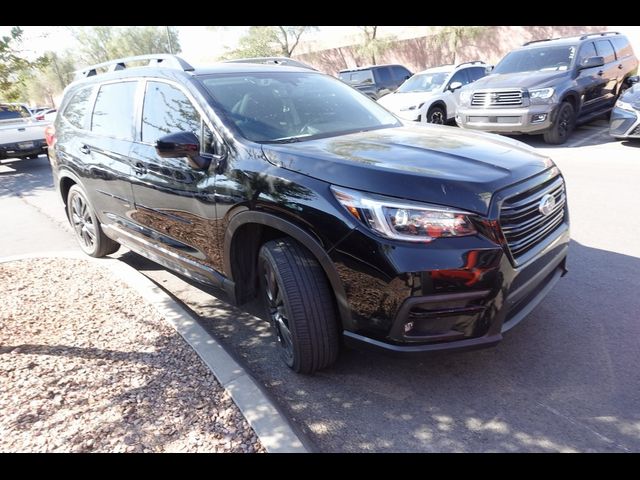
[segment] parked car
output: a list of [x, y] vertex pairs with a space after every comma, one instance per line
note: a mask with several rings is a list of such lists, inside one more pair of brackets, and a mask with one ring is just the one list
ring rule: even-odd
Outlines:
[[339, 78], [346, 83], [352, 86], [375, 100], [386, 94], [394, 91], [406, 80], [412, 76], [412, 72], [402, 65], [377, 65], [375, 66], [360, 67], [355, 69], [347, 69], [339, 71]]
[[610, 134], [619, 139], [631, 139], [633, 138], [640, 139], [640, 76], [632, 76], [628, 81], [632, 86], [621, 95], [612, 113], [610, 121]]
[[[86, 78], [67, 87], [49, 143], [54, 181], [82, 250], [95, 258], [115, 252], [120, 244], [197, 281], [222, 288], [237, 305], [259, 296], [273, 327], [284, 362], [296, 372], [311, 372], [332, 364], [338, 355], [340, 341], [402, 354], [491, 346], [502, 340], [502, 334], [523, 319], [564, 273], [569, 239], [569, 222], [563, 176], [549, 156], [509, 138], [437, 125], [405, 125], [385, 109], [333, 77], [302, 68], [225, 62], [198, 70], [177, 57], [163, 55], [160, 67], [154, 56], [146, 56], [154, 66], [121, 69], [99, 75], [89, 66]], [[125, 66], [137, 58], [114, 60], [113, 64]]]
[[455, 121], [464, 128], [503, 133], [534, 134], [543, 134], [545, 142], [552, 144], [561, 144], [565, 142], [577, 124], [584, 123], [610, 112], [613, 108], [620, 93], [627, 85], [627, 80], [637, 72], [638, 61], [626, 37], [616, 32], [605, 32], [565, 38], [540, 40], [530, 42], [506, 55], [489, 75], [475, 83], [460, 95], [460, 104]]
[[34, 120], [29, 109], [25, 105], [17, 104], [6, 104], [0, 104], [0, 159], [13, 158], [37, 158], [39, 154], [47, 152], [47, 145], [45, 141], [43, 126]]
[[412, 121], [441, 124], [453, 121], [459, 100], [460, 88], [485, 76], [491, 67], [480, 61], [462, 63], [458, 65], [447, 65], [431, 68], [415, 74], [405, 82], [394, 92], [383, 96], [377, 102], [401, 118]]
[[39, 121], [45, 121], [52, 122], [54, 121], [57, 114], [57, 109], [46, 109], [36, 114], [38, 115], [34, 115], [35, 119]]

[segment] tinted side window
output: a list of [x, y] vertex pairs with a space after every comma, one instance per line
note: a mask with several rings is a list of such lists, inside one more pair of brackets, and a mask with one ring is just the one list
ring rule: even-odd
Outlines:
[[627, 38], [622, 36], [612, 37], [611, 40], [616, 51], [617, 58], [620, 59], [629, 56], [633, 56], [633, 51], [631, 46]]
[[108, 136], [129, 140], [133, 139], [134, 111], [134, 98], [137, 85], [136, 81], [125, 82], [102, 85], [99, 91], [93, 111], [91, 126], [91, 130], [96, 133]]
[[63, 115], [72, 125], [78, 128], [85, 129], [88, 117], [91, 111], [89, 102], [93, 91], [93, 87], [87, 87], [81, 89], [75, 93], [65, 108]]
[[392, 68], [393, 74], [396, 80], [399, 81], [403, 81], [410, 77], [411, 76], [411, 72], [410, 72], [405, 68], [401, 66], [394, 66], [390, 68]]
[[200, 115], [185, 94], [179, 89], [167, 83], [151, 81], [147, 83], [142, 116], [142, 141], [146, 143], [155, 143], [160, 137], [170, 133], [188, 131], [200, 136]]
[[615, 55], [614, 50], [611, 44], [608, 40], [599, 40], [595, 42], [598, 55], [604, 57], [605, 64], [610, 62], [615, 61]]
[[468, 74], [470, 82], [473, 82], [487, 75], [486, 68], [484, 67], [473, 67], [466, 69], [466, 70]]
[[449, 82], [449, 87], [452, 83], [457, 82], [461, 82], [463, 86], [469, 83], [470, 83], [467, 73], [467, 69], [463, 69], [455, 73]]
[[582, 65], [587, 59], [598, 55], [594, 46], [593, 42], [587, 42], [581, 46], [580, 51], [578, 57], [578, 65]]
[[384, 85], [389, 85], [393, 83], [391, 72], [389, 67], [384, 67], [382, 68], [376, 69], [375, 73], [379, 84]]

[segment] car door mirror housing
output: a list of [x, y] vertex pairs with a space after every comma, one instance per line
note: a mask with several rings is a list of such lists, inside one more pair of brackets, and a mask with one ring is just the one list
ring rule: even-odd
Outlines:
[[449, 90], [454, 91], [462, 87], [463, 86], [461, 82], [457, 81], [456, 82], [452, 82], [449, 86]]
[[200, 155], [200, 143], [198, 138], [193, 132], [177, 132], [163, 136], [156, 141], [155, 148], [158, 155], [163, 158], [187, 158], [189, 164], [195, 169], [204, 170], [211, 164], [211, 159]]
[[585, 69], [599, 67], [603, 66], [605, 62], [604, 61], [604, 57], [600, 56], [592, 56], [594, 57], [589, 57], [585, 59], [579, 67], [581, 69]]

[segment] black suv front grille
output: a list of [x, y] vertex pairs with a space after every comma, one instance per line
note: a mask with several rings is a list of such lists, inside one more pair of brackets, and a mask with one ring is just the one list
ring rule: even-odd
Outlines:
[[471, 106], [481, 107], [498, 106], [520, 106], [523, 102], [523, 96], [521, 90], [510, 90], [508, 91], [482, 92], [475, 92], [472, 97]]
[[[500, 219], [501, 228], [512, 256], [516, 261], [523, 255], [544, 240], [558, 227], [563, 223], [566, 199], [564, 183], [562, 177], [556, 176], [543, 184], [505, 200], [501, 208]], [[553, 196], [555, 204], [546, 214], [542, 213], [540, 206], [542, 199], [548, 195]]]

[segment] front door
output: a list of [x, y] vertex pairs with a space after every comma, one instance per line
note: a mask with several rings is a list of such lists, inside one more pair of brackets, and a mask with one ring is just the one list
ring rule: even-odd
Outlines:
[[156, 153], [155, 144], [160, 137], [177, 132], [192, 132], [198, 136], [202, 145], [201, 154], [207, 155], [205, 128], [201, 115], [184, 90], [176, 85], [157, 80], [147, 80], [142, 107], [140, 135], [134, 144], [130, 154], [134, 169], [133, 192], [135, 203], [135, 213], [131, 216], [139, 227], [139, 235], [149, 256], [155, 260], [201, 281], [215, 284], [217, 277], [213, 258], [217, 253], [216, 234], [214, 226], [215, 215], [214, 168], [199, 170], [191, 166], [185, 158], [162, 158]]

